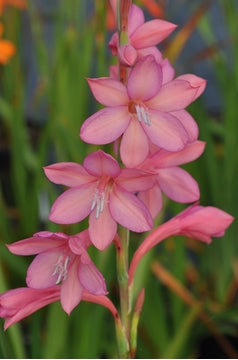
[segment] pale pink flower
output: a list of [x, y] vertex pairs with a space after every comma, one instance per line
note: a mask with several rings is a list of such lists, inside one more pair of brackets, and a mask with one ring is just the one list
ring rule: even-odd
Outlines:
[[188, 172], [177, 166], [182, 165], [194, 160], [200, 156], [204, 150], [205, 146], [205, 143], [201, 141], [196, 141], [185, 146], [185, 148], [177, 152], [171, 152], [161, 149], [149, 156], [137, 167], [140, 169], [155, 175], [157, 180], [152, 188], [142, 192], [139, 192], [138, 196], [146, 205], [149, 209], [153, 217], [157, 216], [162, 207], [162, 192], [169, 198], [177, 202], [184, 203], [190, 203], [198, 200], [200, 196], [200, 193], [198, 184]]
[[69, 224], [78, 222], [89, 216], [89, 234], [92, 242], [98, 249], [103, 250], [111, 243], [116, 233], [118, 223], [131, 230], [137, 232], [142, 232], [150, 230], [153, 226], [153, 222], [150, 213], [144, 204], [134, 194], [135, 192], [145, 190], [152, 186], [155, 180], [153, 175], [147, 174], [140, 170], [132, 169], [120, 169], [119, 165], [113, 157], [99, 150], [87, 156], [84, 160], [83, 165], [67, 162], [54, 164], [44, 168], [46, 176], [54, 183], [69, 186], [70, 188], [57, 198], [51, 209], [49, 217], [51, 221], [63, 224]]
[[87, 229], [79, 234], [69, 236], [62, 233], [52, 233], [47, 231], [43, 231], [35, 234], [32, 237], [7, 245], [8, 249], [13, 253], [19, 255], [33, 255], [38, 254], [30, 265], [27, 271], [26, 283], [28, 287], [36, 289], [46, 289], [61, 283], [60, 298], [63, 309], [69, 314], [72, 310], [81, 301], [83, 289], [87, 290], [94, 295], [105, 295], [107, 292], [104, 278], [91, 260], [87, 252], [87, 248], [91, 243]]
[[231, 215], [215, 207], [209, 206], [206, 207], [194, 204], [157, 228], [148, 235], [135, 252], [132, 259], [129, 270], [129, 283], [132, 283], [135, 271], [140, 261], [147, 252], [152, 248], [168, 237], [173, 236], [180, 235], [195, 239], [204, 242], [208, 244], [212, 242], [212, 237], [220, 237], [224, 235], [225, 231], [230, 225], [234, 219]]
[[[159, 51], [154, 47], [167, 37], [178, 25], [159, 19], [155, 19], [145, 22], [144, 15], [142, 9], [133, 4], [132, 5], [129, 10], [128, 21], [128, 34], [129, 40], [127, 45], [119, 46], [119, 37], [118, 32], [114, 33], [111, 38], [108, 45], [113, 55], [118, 56], [121, 63], [125, 65], [130, 66], [134, 65], [135, 61], [139, 58], [155, 51]], [[112, 6], [114, 10], [115, 12], [115, 6]]]
[[50, 288], [42, 289], [35, 289], [24, 287], [10, 290], [0, 294], [0, 317], [6, 319], [4, 326], [5, 330], [12, 325], [35, 312], [43, 307], [60, 299], [60, 286], [55, 286]]
[[111, 78], [88, 79], [89, 84], [95, 98], [106, 107], [88, 118], [82, 125], [80, 133], [81, 138], [85, 141], [94, 144], [106, 144], [114, 141], [122, 135], [120, 150], [121, 159], [127, 167], [135, 167], [145, 159], [149, 151], [149, 141], [161, 148], [171, 151], [178, 151], [182, 149], [189, 140], [189, 136], [180, 119], [184, 115], [176, 116], [171, 112], [180, 112], [194, 100], [200, 90], [204, 80], [196, 77], [197, 81], [192, 84], [187, 80], [179, 79], [175, 79], [164, 84], [163, 83], [161, 66], [157, 63], [151, 54], [139, 60], [129, 74], [127, 86], [118, 81]]
[[[35, 312], [40, 309], [49, 304], [60, 300], [61, 287], [60, 285], [56, 285], [49, 288], [43, 289], [36, 289], [25, 287], [10, 290], [0, 294], [0, 317], [6, 319], [4, 326], [5, 330], [12, 325]], [[94, 295], [87, 291], [88, 290], [83, 290], [81, 300], [96, 303], [108, 308], [116, 320], [119, 319], [118, 312], [113, 304], [106, 296], [102, 295]]]

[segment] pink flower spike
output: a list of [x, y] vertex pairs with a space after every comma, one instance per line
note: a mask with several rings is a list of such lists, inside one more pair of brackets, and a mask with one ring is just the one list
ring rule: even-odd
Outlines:
[[5, 292], [0, 295], [0, 317], [6, 319], [4, 326], [5, 331], [9, 327], [14, 324], [38, 310], [47, 305], [60, 299], [60, 286], [54, 286], [54, 287], [43, 289], [19, 288], [11, 290]]
[[217, 208], [209, 206], [207, 207], [200, 206], [195, 204], [189, 207], [170, 220], [160, 226], [149, 234], [145, 240], [143, 241], [134, 254], [129, 269], [129, 284], [133, 283], [133, 278], [137, 267], [140, 261], [147, 252], [162, 241], [170, 236], [183, 235], [183, 236], [190, 237], [208, 244], [212, 241], [211, 237], [219, 237], [224, 235], [225, 231], [230, 225], [234, 219], [231, 215]]
[[[123, 172], [114, 158], [100, 150], [85, 157], [83, 164], [83, 170], [90, 176], [90, 181], [85, 181], [85, 175], [83, 179], [79, 178], [79, 186], [75, 182], [74, 186], [64, 192], [54, 203], [51, 210], [49, 218], [56, 223], [68, 224], [77, 222], [89, 215], [89, 232], [92, 243], [100, 250], [105, 249], [112, 241], [116, 233], [117, 227], [117, 222], [128, 227], [131, 230], [141, 232], [149, 230], [153, 226], [152, 219], [147, 209], [134, 193], [140, 190], [146, 190], [153, 186], [155, 180], [153, 175], [144, 172], [140, 170], [123, 169]], [[48, 165], [46, 175], [52, 178], [51, 173], [51, 166]], [[54, 180], [60, 182], [60, 170]], [[71, 174], [74, 180], [77, 177], [73, 174]], [[140, 226], [137, 225], [139, 220]], [[55, 166], [52, 164], [53, 170]], [[121, 196], [117, 197], [118, 193]], [[136, 217], [137, 213], [138, 219]]]

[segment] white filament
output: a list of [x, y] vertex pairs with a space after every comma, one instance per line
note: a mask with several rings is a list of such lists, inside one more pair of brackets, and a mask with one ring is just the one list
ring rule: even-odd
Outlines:
[[135, 105], [136, 112], [137, 114], [137, 118], [139, 122], [145, 121], [144, 122], [145, 124], [149, 126], [151, 125], [151, 124], [148, 114], [143, 106], [137, 105]]
[[96, 219], [98, 219], [100, 214], [101, 213], [102, 213], [104, 209], [105, 197], [105, 192], [100, 192], [99, 189], [97, 189], [94, 195], [94, 196], [91, 207], [91, 212], [96, 206]]
[[[61, 255], [58, 260], [57, 265], [56, 263], [55, 268], [52, 274], [52, 276], [58, 274], [57, 281], [56, 279], [56, 284], [59, 284], [62, 280], [66, 280], [67, 276], [68, 268], [67, 270], [70, 259], [70, 258], [69, 254], [65, 259], [64, 258], [63, 255]], [[64, 260], [63, 262], [63, 258]]]

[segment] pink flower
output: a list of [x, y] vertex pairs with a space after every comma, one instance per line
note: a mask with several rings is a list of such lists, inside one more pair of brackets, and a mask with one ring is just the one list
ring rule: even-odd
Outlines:
[[189, 81], [181, 79], [176, 79], [163, 84], [162, 73], [161, 67], [157, 63], [151, 54], [139, 60], [129, 74], [127, 87], [117, 80], [110, 78], [89, 79], [88, 81], [91, 89], [96, 99], [106, 107], [88, 118], [82, 125], [80, 133], [81, 138], [85, 141], [94, 144], [106, 144], [114, 141], [122, 135], [120, 150], [121, 158], [124, 164], [128, 167], [135, 167], [145, 159], [149, 151], [149, 140], [158, 147], [163, 148], [169, 151], [178, 151], [182, 149], [189, 140], [188, 134], [180, 119], [183, 115], [177, 116], [171, 113], [181, 111], [194, 100], [204, 81], [203, 79], [195, 77], [198, 80], [191, 85]]
[[202, 153], [204, 151], [205, 143], [201, 141], [196, 141], [189, 144], [183, 149], [177, 152], [171, 152], [161, 149], [146, 158], [143, 163], [138, 166], [138, 168], [145, 171], [156, 175], [157, 181], [153, 187], [145, 191], [139, 193], [138, 196], [146, 205], [150, 210], [153, 217], [157, 216], [162, 207], [162, 191], [168, 197], [176, 202], [185, 203], [193, 202], [198, 200], [200, 196], [199, 187], [197, 183], [189, 173], [183, 169], [178, 167], [177, 165], [181, 165], [191, 161], [199, 157]]
[[49, 218], [53, 221], [57, 223], [67, 224], [79, 222], [89, 215], [89, 233], [91, 240], [96, 247], [101, 250], [105, 249], [111, 242], [116, 234], [117, 226], [117, 222], [123, 226], [135, 232], [143, 232], [151, 229], [153, 225], [151, 216], [146, 206], [133, 193], [137, 191], [145, 190], [152, 186], [154, 182], [154, 176], [149, 175], [140, 170], [132, 169], [121, 169], [115, 159], [111, 156], [100, 150], [87, 156], [82, 165], [67, 162], [54, 164], [44, 168], [46, 176], [54, 183], [61, 184], [72, 187], [59, 196], [56, 200], [52, 207]]
[[210, 206], [205, 207], [196, 204], [189, 207], [170, 220], [160, 226], [149, 234], [145, 240], [143, 241], [134, 254], [129, 269], [129, 283], [132, 283], [135, 271], [140, 261], [147, 252], [163, 240], [171, 236], [181, 235], [204, 242], [208, 244], [212, 241], [211, 237], [220, 237], [224, 235], [225, 231], [230, 225], [234, 219], [231, 215], [217, 208]]
[[24, 287], [11, 290], [5, 292], [0, 295], [0, 317], [6, 319], [4, 326], [5, 330], [12, 325], [16, 323], [34, 312], [47, 305], [60, 299], [60, 286], [55, 286], [50, 288], [44, 289], [33, 289]]
[[63, 309], [69, 314], [72, 310], [81, 301], [83, 289], [87, 290], [94, 295], [105, 295], [107, 292], [104, 278], [91, 260], [87, 252], [87, 248], [91, 243], [87, 230], [73, 236], [68, 236], [62, 233], [53, 233], [46, 231], [39, 232], [29, 238], [7, 245], [8, 249], [13, 253], [19, 255], [31, 255], [38, 254], [29, 266], [27, 273], [26, 282], [28, 287], [36, 289], [46, 289], [61, 283], [60, 298]]
[[[5, 331], [9, 327], [14, 324], [38, 310], [47, 305], [56, 301], [60, 300], [61, 285], [56, 285], [49, 288], [43, 289], [36, 289], [24, 287], [11, 290], [5, 292], [0, 295], [0, 317], [6, 319], [4, 326]], [[120, 318], [115, 307], [111, 301], [105, 296], [101, 295], [94, 295], [90, 293], [86, 290], [83, 290], [82, 296], [82, 300], [99, 304], [109, 309], [112, 314], [116, 320]]]
[[[145, 22], [143, 11], [138, 7], [136, 5], [132, 5], [129, 12], [128, 21], [128, 26], [129, 44], [125, 46], [119, 47], [119, 39], [118, 32], [114, 33], [111, 38], [108, 45], [113, 55], [118, 55], [121, 62], [126, 65], [131, 66], [135, 63], [137, 57], [141, 58], [140, 57], [157, 50], [155, 47], [158, 44], [168, 36], [177, 26], [171, 23], [164, 20], [156, 19]], [[114, 10], [115, 12], [115, 6], [112, 6]]]

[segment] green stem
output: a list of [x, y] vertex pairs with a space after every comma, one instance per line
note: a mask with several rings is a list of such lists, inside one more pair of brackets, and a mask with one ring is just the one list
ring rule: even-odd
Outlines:
[[[128, 350], [127, 357], [129, 357], [129, 350], [130, 328], [130, 311], [131, 313], [130, 306], [129, 294], [128, 279], [128, 254], [129, 234], [129, 230], [121, 228], [121, 234], [122, 232], [121, 241], [118, 236], [114, 241], [116, 246], [117, 254], [117, 272], [119, 288], [120, 295], [121, 315], [122, 328], [126, 337], [128, 345]], [[120, 344], [117, 345], [120, 346]]]

